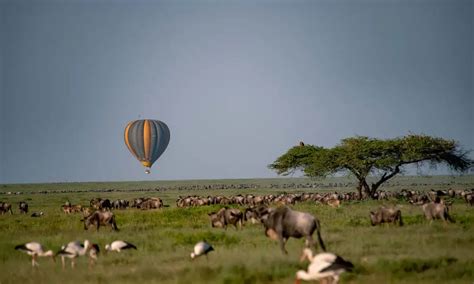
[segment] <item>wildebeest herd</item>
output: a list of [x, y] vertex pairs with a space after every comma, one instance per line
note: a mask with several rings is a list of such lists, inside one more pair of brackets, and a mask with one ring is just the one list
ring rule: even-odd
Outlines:
[[[225, 228], [232, 226], [241, 231], [246, 223], [261, 224], [265, 235], [269, 238], [278, 241], [282, 252], [287, 253], [285, 245], [290, 238], [305, 238], [305, 248], [304, 253], [308, 259], [315, 261], [322, 258], [322, 254], [313, 256], [306, 250], [317, 247], [313, 237], [315, 231], [320, 250], [327, 251], [321, 232], [321, 221], [310, 213], [293, 210], [289, 206], [302, 202], [338, 207], [347, 202], [360, 200], [356, 193], [285, 193], [264, 195], [242, 194], [231, 196], [191, 196], [179, 197], [176, 201], [176, 207], [185, 209], [199, 206], [222, 205], [220, 209], [216, 211], [209, 210], [208, 215], [212, 228]], [[85, 231], [93, 226], [97, 231], [102, 226], [110, 226], [113, 231], [118, 230], [114, 212], [131, 208], [143, 210], [160, 209], [166, 207], [160, 197], [143, 197], [130, 200], [118, 199], [113, 201], [102, 198], [94, 198], [90, 201], [88, 206], [74, 205], [68, 202], [61, 206], [62, 211], [67, 214], [81, 213]], [[419, 206], [426, 219], [432, 222], [436, 219], [440, 219], [446, 222], [455, 222], [450, 214], [451, 206], [447, 199], [458, 198], [473, 206], [474, 190], [453, 190], [413, 191], [409, 190], [393, 191], [380, 191], [376, 198], [380, 200], [396, 199], [403, 200], [415, 206]], [[89, 253], [90, 262], [95, 263], [99, 249], [98, 244], [72, 242], [62, 247], [60, 251], [55, 254], [45, 251], [39, 243], [31, 243], [17, 246], [16, 249], [25, 251], [32, 256], [33, 267], [37, 265], [37, 256], [59, 256], [63, 258], [71, 258], [73, 267], [73, 262], [76, 257]], [[335, 284], [341, 272], [352, 269], [352, 263], [345, 261], [341, 261], [342, 257], [329, 253], [325, 253], [327, 264], [326, 268], [339, 262], [347, 264], [343, 270], [325, 270], [326, 274], [322, 270], [310, 272], [311, 263], [307, 272], [298, 272], [297, 279], [306, 280], [328, 278]], [[393, 223], [403, 226], [402, 209], [397, 207], [384, 206], [371, 210], [367, 215], [373, 226], [385, 223]], [[0, 214], [8, 213], [13, 214], [12, 205], [5, 202], [0, 202]], [[27, 214], [29, 209], [28, 203], [24, 201], [18, 203], [18, 209], [21, 214]], [[213, 247], [206, 243], [200, 243], [204, 255]], [[74, 254], [65, 250], [69, 246], [76, 246]], [[43, 216], [43, 212], [34, 212], [32, 217], [38, 217]]]

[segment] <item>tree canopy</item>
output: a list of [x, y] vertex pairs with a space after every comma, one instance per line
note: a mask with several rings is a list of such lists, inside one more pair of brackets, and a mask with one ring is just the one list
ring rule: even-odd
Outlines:
[[[362, 197], [362, 188], [367, 196], [374, 197], [380, 185], [401, 172], [404, 166], [410, 164], [416, 164], [420, 166], [425, 163], [435, 166], [439, 164], [446, 164], [452, 169], [459, 172], [466, 171], [474, 165], [473, 161], [468, 156], [469, 151], [463, 151], [456, 141], [431, 136], [410, 134], [406, 136], [390, 139], [379, 139], [359, 136], [342, 139], [340, 143], [332, 148], [327, 148], [300, 143], [300, 145], [290, 148], [287, 152], [276, 159], [269, 167], [280, 175], [287, 175], [301, 169], [309, 177], [324, 177], [338, 173], [348, 172], [356, 177], [359, 182], [358, 186], [359, 196]], [[378, 180], [370, 185], [366, 182], [368, 176], [377, 176]]]

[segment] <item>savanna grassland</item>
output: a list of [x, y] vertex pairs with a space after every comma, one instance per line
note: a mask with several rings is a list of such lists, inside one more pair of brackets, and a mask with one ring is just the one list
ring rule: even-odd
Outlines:
[[[347, 178], [337, 178], [321, 180], [317, 188], [297, 189], [270, 188], [272, 184], [307, 183], [313, 180], [292, 178], [288, 179], [222, 180], [98, 183], [34, 184], [0, 185], [0, 201], [13, 203], [14, 215], [0, 215], [0, 283], [292, 283], [297, 270], [306, 268], [307, 263], [299, 263], [299, 257], [304, 244], [304, 240], [290, 239], [287, 244], [288, 255], [282, 254], [277, 243], [265, 237], [261, 225], [246, 224], [242, 230], [211, 228], [207, 214], [220, 208], [218, 205], [192, 208], [176, 208], [175, 201], [178, 196], [193, 195], [208, 195], [261, 194], [310, 191], [349, 191], [353, 190]], [[355, 266], [354, 272], [344, 274], [341, 283], [474, 283], [474, 208], [468, 206], [462, 199], [455, 199], [451, 212], [457, 223], [444, 225], [441, 221], [430, 224], [424, 219], [421, 208], [400, 200], [347, 202], [337, 209], [308, 202], [293, 205], [293, 209], [310, 212], [320, 219], [322, 227], [322, 236], [329, 251], [334, 252], [353, 262]], [[95, 267], [89, 270], [86, 258], [79, 259], [76, 269], [61, 269], [60, 261], [53, 263], [47, 258], [39, 259], [39, 269], [32, 269], [29, 256], [13, 249], [16, 245], [31, 241], [41, 242], [47, 249], [59, 250], [60, 246], [70, 241], [85, 239], [100, 244], [102, 250], [105, 244], [117, 239], [127, 240], [137, 245], [138, 250], [120, 253], [101, 254]], [[91, 198], [128, 199], [143, 196], [162, 198], [168, 207], [159, 210], [145, 211], [134, 209], [114, 210], [120, 232], [113, 232], [108, 228], [102, 228], [98, 233], [94, 230], [84, 231], [80, 214], [65, 215], [60, 208], [67, 200], [74, 204], [88, 205]], [[382, 190], [400, 190], [404, 188], [416, 190], [474, 188], [474, 175], [458, 177], [398, 177], [385, 186]], [[383, 204], [397, 204], [401, 209], [405, 226], [401, 227], [391, 226], [371, 227], [368, 212]], [[178, 190], [179, 185], [236, 184], [240, 183], [256, 185], [248, 189], [226, 189]], [[204, 239], [214, 245], [215, 251], [210, 254], [208, 260], [204, 257], [191, 261], [189, 255], [195, 243]], [[29, 215], [19, 215], [18, 201], [28, 201], [30, 212], [43, 211], [44, 217], [34, 218]], [[49, 194], [37, 194], [45, 190]], [[153, 191], [140, 191], [146, 188]]]

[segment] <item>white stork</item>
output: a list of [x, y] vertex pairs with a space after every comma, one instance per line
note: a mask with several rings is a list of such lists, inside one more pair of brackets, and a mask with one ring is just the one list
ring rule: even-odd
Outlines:
[[191, 258], [192, 259], [193, 259], [200, 256], [205, 255], [207, 256], [208, 253], [214, 250], [214, 248], [208, 243], [204, 241], [200, 241], [202, 242], [198, 242], [194, 247], [194, 251], [190, 254]]
[[78, 241], [71, 242], [66, 245], [62, 246], [60, 251], [55, 255], [61, 255], [62, 265], [64, 269], [65, 267], [65, 259], [66, 257], [71, 259], [71, 267], [74, 268], [75, 266], [75, 260], [77, 257], [85, 255], [90, 248], [91, 246], [90, 242], [87, 240], [85, 240], [83, 245]]
[[338, 283], [340, 274], [346, 271], [351, 271], [354, 267], [352, 263], [335, 254], [326, 252], [320, 253], [313, 257], [313, 254], [310, 248], [304, 248], [301, 260], [303, 260], [306, 258], [311, 262], [308, 267], [308, 271], [300, 270], [296, 273], [296, 277], [295, 284], [299, 284], [301, 279], [302, 280], [310, 281], [315, 280], [328, 280], [328, 283]]
[[37, 257], [44, 257], [48, 256], [52, 258], [53, 262], [55, 261], [54, 254], [52, 250], [44, 251], [43, 247], [40, 243], [36, 242], [31, 242], [15, 246], [15, 250], [23, 251], [24, 252], [32, 256], [32, 266], [34, 267], [40, 265], [36, 262]]
[[105, 250], [108, 251], [112, 251], [121, 252], [122, 250], [129, 249], [135, 249], [136, 251], [137, 247], [136, 246], [128, 242], [120, 240], [115, 240], [117, 241], [114, 241], [110, 244], [106, 244], [105, 246]]

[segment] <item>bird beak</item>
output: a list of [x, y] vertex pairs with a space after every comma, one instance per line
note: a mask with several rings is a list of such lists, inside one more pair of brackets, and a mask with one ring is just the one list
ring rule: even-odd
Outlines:
[[301, 283], [300, 279], [296, 278], [294, 284], [300, 284]]

